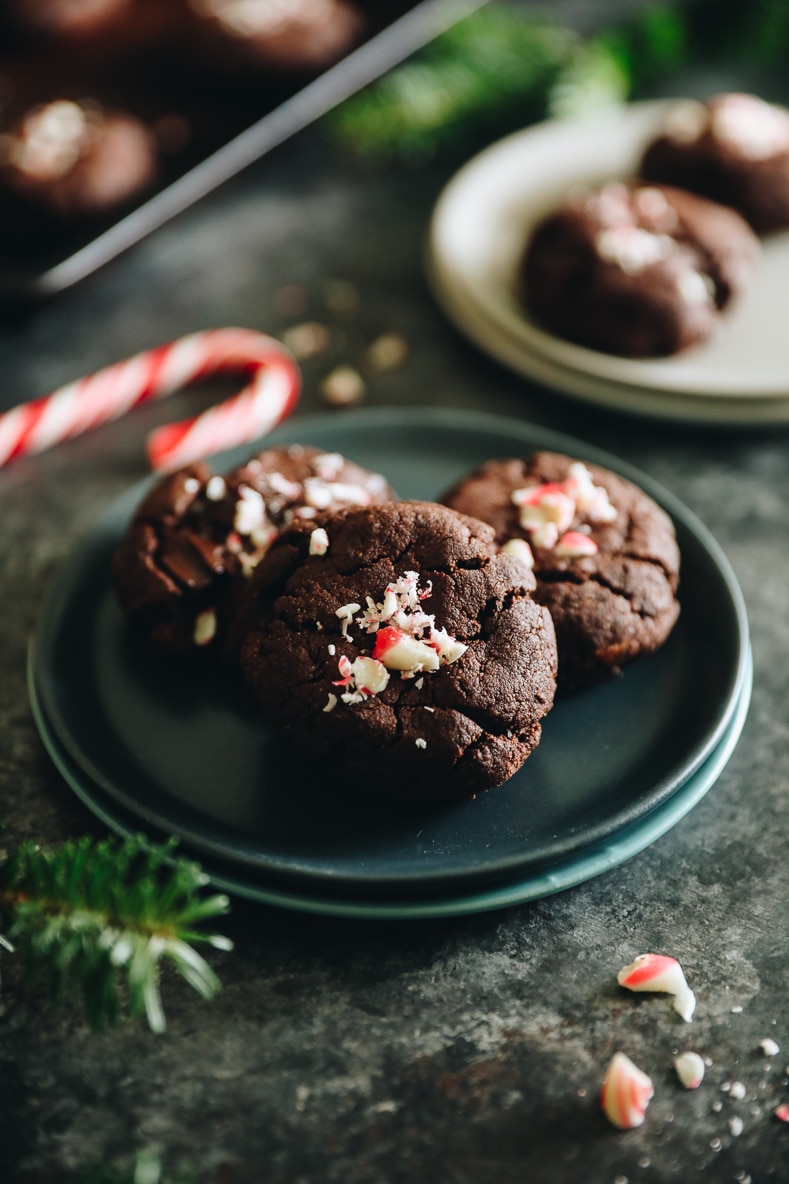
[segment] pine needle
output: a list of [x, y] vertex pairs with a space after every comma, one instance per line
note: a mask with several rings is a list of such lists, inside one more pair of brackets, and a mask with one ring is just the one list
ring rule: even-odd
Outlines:
[[145, 1015], [153, 1032], [164, 1031], [165, 1019], [159, 988], [160, 966], [165, 957], [203, 998], [210, 999], [220, 987], [217, 976], [191, 943], [207, 942], [217, 949], [229, 950], [232, 944], [221, 936], [203, 934], [194, 927], [227, 912], [230, 904], [224, 895], [200, 896], [208, 879], [196, 863], [173, 858], [174, 842], [153, 847], [142, 836], [124, 841], [84, 839], [68, 842], [53, 851], [29, 842], [0, 862], [0, 915], [7, 924], [6, 936], [0, 938], [5, 949], [16, 949], [23, 958], [31, 981], [45, 980], [54, 1003], [81, 994], [87, 1019], [95, 1027], [117, 1022], [121, 1014], [120, 982], [125, 980], [128, 1013], [133, 1016]]

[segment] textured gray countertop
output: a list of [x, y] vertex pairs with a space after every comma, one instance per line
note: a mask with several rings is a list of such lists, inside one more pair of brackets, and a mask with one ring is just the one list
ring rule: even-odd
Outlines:
[[[742, 738], [714, 788], [688, 816], [638, 857], [577, 888], [509, 910], [446, 920], [367, 922], [317, 918], [238, 901], [223, 927], [237, 948], [211, 959], [225, 986], [213, 1004], [203, 1004], [179, 979], [164, 976], [167, 1034], [155, 1037], [141, 1024], [92, 1034], [75, 1011], [50, 1012], [24, 984], [14, 958], [3, 951], [0, 1009], [0, 1178], [25, 1184], [82, 1179], [101, 1164], [127, 1168], [141, 1149], [158, 1154], [163, 1180], [192, 1179], [220, 1184], [374, 1181], [537, 1182], [780, 1181], [789, 1178], [789, 1129], [772, 1111], [789, 1097], [788, 931], [789, 749], [786, 696], [789, 661], [789, 437], [786, 430], [721, 430], [638, 420], [580, 405], [518, 378], [478, 353], [445, 321], [425, 287], [421, 258], [427, 220], [448, 171], [370, 176], [328, 157], [316, 133], [305, 134], [27, 322], [0, 328], [0, 405], [10, 406], [146, 347], [207, 326], [241, 324], [278, 334], [297, 319], [329, 320], [326, 286], [339, 279], [355, 285], [360, 307], [346, 322], [340, 354], [348, 359], [384, 331], [403, 334], [411, 350], [404, 365], [370, 380], [364, 406], [477, 408], [559, 428], [616, 453], [668, 487], [707, 524], [730, 559], [747, 599], [755, 662], [754, 698]], [[49, 579], [108, 502], [144, 474], [143, 439], [152, 425], [193, 409], [204, 395], [179, 395], [0, 473], [1, 602], [0, 633], [0, 807], [5, 843], [105, 833], [54, 770], [33, 724], [25, 683], [26, 647]], [[616, 986], [616, 971], [637, 954], [653, 948], [679, 957], [699, 998], [696, 1019], [685, 1026], [664, 997], [630, 996]], [[605, 1065], [620, 1047], [655, 1079], [656, 1096], [641, 1129], [618, 1133], [601, 1117], [596, 1098]], [[670, 1066], [674, 1053], [690, 1046], [712, 1060], [700, 1090], [682, 1091]], [[307, 360], [300, 415], [319, 409], [318, 382], [329, 364], [324, 358]], [[299, 318], [282, 312], [282, 288], [303, 286], [309, 306]], [[770, 1036], [782, 1047], [777, 1057], [764, 1057], [759, 1042]]]

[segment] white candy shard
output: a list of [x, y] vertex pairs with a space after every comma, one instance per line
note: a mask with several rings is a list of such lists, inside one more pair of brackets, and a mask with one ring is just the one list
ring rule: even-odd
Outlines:
[[338, 702], [337, 696], [333, 693], [329, 691], [327, 703], [322, 710], [324, 713], [328, 713], [334, 710]]
[[437, 651], [441, 664], [450, 664], [458, 660], [467, 650], [468, 646], [452, 637], [445, 629], [432, 628], [430, 634], [430, 645]]
[[234, 520], [234, 529], [241, 535], [251, 535], [264, 526], [266, 519], [266, 512], [264, 499], [260, 493], [248, 486], [241, 485], [238, 490], [238, 499], [236, 506]]
[[201, 646], [209, 644], [215, 637], [217, 630], [217, 619], [215, 610], [211, 608], [202, 611], [196, 616], [193, 635], [193, 640], [196, 645]]
[[704, 1078], [705, 1068], [704, 1062], [701, 1056], [694, 1052], [685, 1052], [675, 1059], [674, 1065], [678, 1078], [685, 1089], [697, 1089]]
[[502, 553], [509, 555], [523, 562], [530, 570], [534, 568], [534, 558], [532, 550], [530, 546], [526, 540], [516, 537], [508, 540], [501, 548]]
[[313, 530], [310, 536], [309, 551], [309, 555], [316, 555], [320, 556], [325, 555], [328, 550], [329, 544], [328, 534], [324, 528], [319, 527]]
[[567, 531], [558, 541], [554, 549], [554, 554], [558, 557], [564, 557], [571, 558], [595, 555], [599, 549], [595, 541], [579, 531]]
[[401, 671], [438, 670], [440, 663], [439, 654], [432, 646], [425, 642], [410, 636], [392, 627], [378, 630], [374, 654], [388, 669]]
[[639, 956], [630, 964], [618, 972], [617, 979], [619, 985], [636, 992], [666, 992], [674, 997], [673, 1007], [687, 1023], [691, 1021], [695, 1008], [695, 997], [688, 985], [679, 962], [672, 957], [650, 953]]
[[219, 501], [225, 496], [226, 490], [226, 484], [223, 478], [219, 475], [214, 475], [208, 481], [206, 485], [205, 492], [206, 498], [211, 501]]
[[361, 691], [370, 694], [378, 694], [385, 689], [389, 681], [390, 675], [385, 666], [378, 660], [368, 657], [357, 657], [351, 666], [351, 674], [357, 688]]
[[654, 1094], [654, 1088], [651, 1079], [644, 1073], [622, 1052], [616, 1052], [611, 1060], [601, 1087], [600, 1102], [604, 1112], [611, 1123], [621, 1129], [628, 1129], [641, 1125], [644, 1120], [647, 1107]]
[[765, 1056], [771, 1057], [777, 1055], [780, 1051], [780, 1047], [772, 1038], [766, 1038], [760, 1042], [760, 1047]]

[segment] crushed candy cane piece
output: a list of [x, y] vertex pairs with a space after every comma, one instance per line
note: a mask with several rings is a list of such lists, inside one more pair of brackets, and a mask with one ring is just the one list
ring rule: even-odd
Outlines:
[[728, 1123], [730, 1131], [733, 1137], [739, 1137], [742, 1133], [744, 1129], [744, 1123], [742, 1118], [736, 1115], [729, 1118]]
[[596, 542], [583, 533], [576, 531], [569, 531], [560, 537], [554, 548], [555, 556], [570, 558], [588, 556], [596, 554], [598, 550]]
[[359, 690], [365, 693], [374, 695], [378, 694], [386, 688], [390, 678], [389, 672], [383, 664], [374, 658], [360, 656], [352, 663], [351, 670], [352, 678]]
[[413, 637], [392, 626], [377, 630], [373, 656], [390, 669], [401, 671], [437, 670], [440, 664], [439, 653], [428, 643]]
[[217, 629], [217, 617], [214, 608], [209, 608], [200, 612], [195, 619], [193, 638], [194, 644], [201, 646], [207, 645], [213, 640], [216, 635]]
[[747, 1091], [743, 1082], [735, 1081], [730, 1085], [729, 1096], [737, 1100], [741, 1100], [746, 1097]]
[[352, 367], [347, 365], [337, 367], [324, 377], [319, 386], [319, 390], [322, 400], [332, 406], [348, 406], [359, 402], [364, 396], [366, 389], [366, 385], [360, 373]]
[[208, 481], [205, 488], [205, 495], [208, 500], [213, 501], [220, 501], [225, 496], [226, 490], [226, 483], [222, 476], [218, 475], [213, 475]]
[[629, 1129], [643, 1124], [648, 1105], [654, 1094], [654, 1088], [651, 1079], [644, 1073], [622, 1052], [616, 1052], [608, 1067], [602, 1084], [600, 1098], [602, 1109], [611, 1123], [620, 1129]]
[[685, 1052], [675, 1059], [674, 1065], [678, 1078], [685, 1089], [697, 1089], [704, 1078], [705, 1065], [701, 1056], [694, 1052]]
[[329, 691], [327, 702], [323, 709], [323, 713], [328, 713], [334, 710], [338, 702], [337, 696], [333, 693]]
[[355, 602], [340, 607], [335, 614], [342, 622], [342, 634], [347, 640], [348, 636], [348, 628], [352, 621], [355, 614], [360, 611], [361, 605]]
[[[579, 516], [586, 519], [588, 523], [609, 523], [615, 520], [618, 511], [611, 503], [606, 489], [595, 484], [590, 470], [582, 462], [572, 462], [564, 482], [549, 482], [514, 490], [511, 495], [511, 501], [519, 509], [519, 522], [522, 529], [528, 533], [533, 544], [544, 549], [557, 549], [558, 553], [568, 556], [594, 554], [598, 547], [587, 539], [586, 543], [567, 541], [567, 534], [574, 519]], [[583, 550], [558, 550], [562, 547], [584, 546]], [[576, 532], [571, 532], [575, 539]]]
[[639, 956], [630, 964], [618, 972], [617, 979], [619, 985], [636, 992], [665, 992], [674, 996], [674, 1008], [686, 1022], [690, 1022], [695, 1009], [695, 997], [688, 985], [679, 962], [672, 957], [650, 953]]
[[760, 1047], [765, 1056], [770, 1057], [777, 1055], [780, 1051], [780, 1046], [772, 1038], [766, 1038], [760, 1042]]
[[366, 365], [374, 373], [378, 373], [396, 368], [403, 364], [408, 355], [409, 349], [406, 339], [398, 333], [390, 332], [381, 335], [368, 346], [365, 356]]
[[318, 527], [313, 530], [310, 536], [309, 551], [309, 555], [314, 555], [321, 556], [327, 553], [329, 545], [329, 540], [327, 532], [324, 528]]
[[523, 562], [530, 570], [534, 568], [534, 558], [532, 550], [529, 544], [526, 540], [516, 537], [508, 540], [501, 548], [502, 552]]
[[241, 485], [238, 490], [238, 500], [236, 504], [234, 520], [234, 529], [240, 535], [251, 535], [257, 530], [263, 527], [266, 519], [266, 511], [264, 499], [258, 491], [246, 485]]
[[458, 641], [450, 635], [443, 629], [433, 627], [430, 632], [429, 644], [437, 651], [441, 664], [450, 664], [458, 660], [469, 647], [465, 644]]
[[415, 746], [421, 749], [426, 749], [427, 745], [427, 741], [422, 738], [417, 738], [415, 741]]
[[776, 1118], [785, 1123], [789, 1123], [789, 1105], [783, 1103], [777, 1106], [773, 1112]]

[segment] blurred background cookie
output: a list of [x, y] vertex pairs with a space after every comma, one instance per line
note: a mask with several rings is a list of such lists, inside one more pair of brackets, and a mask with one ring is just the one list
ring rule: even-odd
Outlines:
[[744, 220], [731, 209], [674, 188], [613, 183], [570, 199], [538, 225], [527, 245], [520, 271], [522, 301], [537, 321], [558, 336], [593, 349], [631, 357], [671, 355], [709, 337], [720, 326], [720, 313], [749, 283], [758, 257], [758, 241]]
[[364, 25], [361, 11], [348, 0], [185, 0], [184, 41], [186, 52], [196, 53], [208, 68], [244, 72], [272, 71], [278, 73], [310, 74], [326, 68], [344, 56], [360, 39]]
[[0, 138], [0, 184], [15, 196], [63, 220], [77, 219], [106, 213], [148, 190], [156, 180], [157, 154], [154, 137], [140, 120], [128, 113], [103, 109], [99, 104], [68, 99], [56, 99], [27, 111], [11, 130]]
[[681, 187], [737, 209], [759, 234], [789, 228], [789, 111], [748, 94], [724, 94], [713, 97], [705, 104], [689, 101], [678, 104], [669, 115], [663, 133], [646, 148], [639, 173], [647, 180]]

